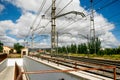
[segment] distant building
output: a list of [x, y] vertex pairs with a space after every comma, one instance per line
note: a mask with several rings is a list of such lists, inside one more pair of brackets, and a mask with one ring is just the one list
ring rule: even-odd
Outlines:
[[16, 50], [12, 48], [7, 46], [3, 46], [3, 53], [9, 54], [12, 53], [16, 53]]
[[21, 57], [25, 56], [23, 55], [28, 55], [28, 48], [24, 48], [22, 49], [21, 50]]
[[11, 48], [7, 46], [3, 46], [3, 53], [9, 54], [11, 49]]
[[100, 50], [105, 50], [105, 48], [100, 48]]

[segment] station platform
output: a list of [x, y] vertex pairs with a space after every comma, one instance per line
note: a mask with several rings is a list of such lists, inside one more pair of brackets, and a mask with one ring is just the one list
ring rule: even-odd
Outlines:
[[20, 66], [22, 67], [23, 66], [22, 62], [23, 64], [23, 59], [21, 58], [8, 58], [7, 65], [7, 66], [4, 70], [0, 72], [0, 80], [14, 80], [14, 72], [15, 66], [15, 62]]
[[[93, 74], [83, 71], [70, 71], [72, 72], [67, 72], [76, 76], [77, 76], [85, 78], [89, 80], [113, 80], [113, 79], [105, 77], [98, 75]], [[49, 61], [39, 59], [34, 57], [31, 57], [31, 59], [33, 59], [39, 62], [47, 65], [55, 68], [60, 70], [64, 70], [73, 69], [62, 65], [60, 65], [56, 64], [52, 62], [47, 62]]]
[[14, 80], [14, 66], [9, 66], [6, 68], [1, 72], [0, 73], [0, 80]]
[[[0, 80], [14, 80], [14, 76], [15, 62], [20, 66], [21, 66], [22, 69], [23, 63], [23, 59], [21, 58], [17, 59], [19, 58], [8, 58], [7, 64], [7, 68], [5, 69], [1, 72], [0, 73]], [[89, 80], [112, 80], [112, 79], [104, 77], [98, 75], [92, 74], [82, 71], [73, 71], [68, 73], [81, 77], [85, 78]], [[28, 57], [32, 59], [32, 60], [36, 60], [36, 61], [44, 64], [55, 68], [61, 70], [73, 69], [62, 65], [60, 65], [58, 67], [58, 65], [52, 62], [49, 62], [45, 60], [41, 60], [40, 58]], [[27, 79], [22, 79], [25, 80]]]

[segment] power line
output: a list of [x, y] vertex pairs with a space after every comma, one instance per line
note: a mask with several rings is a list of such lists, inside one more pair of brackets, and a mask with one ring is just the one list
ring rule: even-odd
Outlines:
[[[101, 1], [103, 0], [100, 0], [93, 5], [96, 5]], [[70, 1], [61, 11], [67, 6], [69, 6], [67, 5], [71, 3], [71, 1]], [[74, 23], [73, 22], [71, 23], [70, 24], [70, 25]], [[90, 14], [89, 13], [89, 15], [90, 15]]]
[[[100, 0], [98, 1], [97, 1], [92, 5], [95, 6], [101, 2], [102, 1], [104, 0]], [[91, 6], [89, 6], [82, 11], [83, 12], [88, 9], [90, 9]]]
[[44, 13], [45, 15], [47, 13], [52, 6], [54, 2], [55, 4], [56, 0], [54, 0], [54, 1]]
[[[101, 29], [96, 29], [97, 33], [97, 35], [100, 35], [98, 31], [100, 31], [108, 28], [109, 29], [108, 27]], [[107, 25], [103, 25], [104, 28], [104, 26], [108, 26], [108, 23]], [[111, 25], [110, 23], [109, 25]], [[116, 29], [115, 31], [117, 31]], [[83, 31], [83, 30], [82, 29], [82, 31]], [[85, 30], [84, 29], [84, 31], [85, 31]], [[102, 32], [102, 34], [103, 34], [103, 33]]]
[[29, 36], [30, 35], [30, 30], [32, 30], [33, 28], [33, 26], [35, 23], [40, 14], [40, 13], [42, 10], [47, 0], [43, 0], [42, 4], [41, 5], [38, 10], [37, 14], [34, 20], [33, 21], [33, 22], [30, 27], [30, 29], [28, 32], [28, 34], [25, 38], [26, 40]]
[[[105, 8], [113, 4], [117, 1], [119, 0], [114, 1], [116, 0], [113, 1], [107, 4], [102, 7], [99, 8], [95, 11], [92, 12], [95, 13], [95, 12]], [[70, 25], [68, 26], [66, 26], [66, 28], [77, 22], [80, 20], [81, 20], [81, 18], [78, 20], [68, 24]], [[87, 14], [86, 17], [92, 14], [90, 13], [91, 14]]]
[[100, 8], [97, 10], [100, 10], [104, 8], [104, 7]]
[[112, 1], [109, 3], [105, 5], [104, 6], [97, 9], [95, 10], [98, 11], [107, 7], [117, 2], [118, 1], [120, 0], [115, 0], [113, 1]]
[[[48, 25], [50, 22], [50, 20], [44, 27], [44, 29], [43, 29], [39, 32], [37, 33], [39, 34], [43, 32], [44, 31], [45, 31], [45, 29]], [[37, 37], [38, 36], [34, 37], [37, 38]]]
[[[94, 6], [101, 2], [103, 0], [98, 0], [100, 1], [95, 2]], [[71, 26], [69, 25], [73, 24], [73, 22], [68, 25], [66, 26]], [[82, 12], [84, 12], [86, 10], [84, 9]], [[88, 10], [90, 7], [89, 5]], [[62, 25], [63, 25], [63, 24], [62, 23]]]
[[37, 15], [34, 20], [31, 27], [32, 28], [40, 14], [41, 10], [42, 12], [43, 6], [46, 2], [46, 0], [43, 0], [43, 1], [40, 7], [39, 7]]
[[72, 0], [69, 2], [68, 1], [68, 5], [67, 3], [63, 8], [64, 9], [62, 9], [58, 12], [56, 16], [57, 16], [69, 5], [74, 1]]
[[57, 8], [59, 6], [62, 1], [63, 0], [59, 0], [57, 4]]
[[[47, 0], [43, 0], [43, 4], [42, 2], [40, 9], [38, 10], [41, 12], [44, 7], [44, 5], [45, 5]], [[32, 30], [34, 31], [38, 28], [40, 24], [42, 19], [40, 17], [40, 20], [38, 24], [35, 29]], [[39, 14], [40, 14], [41, 13], [39, 13]]]

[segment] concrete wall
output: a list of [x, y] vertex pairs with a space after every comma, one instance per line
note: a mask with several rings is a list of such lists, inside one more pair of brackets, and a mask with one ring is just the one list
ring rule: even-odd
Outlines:
[[5, 59], [1, 62], [0, 63], [0, 72], [4, 70], [7, 66], [7, 59]]

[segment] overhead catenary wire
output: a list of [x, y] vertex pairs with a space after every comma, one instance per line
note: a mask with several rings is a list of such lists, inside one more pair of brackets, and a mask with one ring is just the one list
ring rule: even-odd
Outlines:
[[[104, 8], [99, 8], [98, 11], [103, 9]], [[76, 22], [75, 20], [74, 22]]]
[[[97, 30], [97, 35], [95, 36], [100, 36], [101, 34], [100, 32], [100, 35], [98, 31], [100, 30], [104, 30], [106, 28]], [[110, 25], [102, 25], [104, 26], [108, 26]], [[108, 28], [109, 29], [108, 27], [106, 29]], [[103, 34], [103, 33], [102, 32], [102, 34]]]
[[64, 9], [62, 9], [55, 15], [57, 16], [68, 6], [74, 1], [72, 0], [68, 2], [63, 8]]
[[[104, 7], [98, 9], [99, 10], [102, 9], [108, 6], [108, 3], [107, 6], [104, 6]], [[70, 25], [75, 22], [70, 23]], [[111, 3], [109, 3], [109, 5], [112, 3], [113, 4], [113, 3], [112, 3], [113, 1]], [[89, 16], [87, 15], [87, 16]], [[90, 15], [90, 14], [89, 14]], [[76, 21], [75, 21], [76, 22]]]
[[[45, 31], [46, 28], [50, 22], [50, 20], [44, 27], [42, 30], [37, 33], [38, 34], [43, 33], [41, 32]], [[34, 39], [39, 37], [36, 37], [38, 36], [34, 37]]]
[[[41, 5], [40, 10], [39, 8], [40, 12], [42, 12], [42, 8], [43, 9], [45, 5], [47, 0], [43, 0], [43, 3]], [[42, 18], [40, 18], [40, 20], [38, 24], [37, 25], [33, 30], [34, 31], [40, 26]], [[39, 14], [40, 14], [40, 13], [39, 12]], [[38, 15], [38, 17], [39, 17], [39, 16]]]
[[[108, 5], [101, 8], [99, 8], [99, 10], [104, 8], [108, 6]], [[114, 4], [112, 3], [113, 1], [110, 3], [109, 2], [109, 6], [111, 3]], [[67, 6], [67, 5], [66, 4], [66, 6]], [[90, 14], [89, 13], [89, 15], [90, 15]], [[87, 16], [88, 16], [88, 15], [87, 14]], [[75, 22], [76, 22], [76, 21], [75, 20]], [[72, 24], [72, 23], [71, 22], [71, 24]]]
[[[98, 31], [102, 31], [106, 29], [110, 29], [109, 28], [108, 27], [104, 28], [100, 29], [101, 28], [97, 29], [96, 28], [97, 34], [98, 35], [100, 35]], [[110, 24], [107, 24], [100, 27], [110, 26], [108, 25], [114, 26]], [[85, 30], [81, 30], [85, 32], [83, 33], [89, 32]], [[120, 29], [116, 29], [118, 30], [113, 30], [114, 31], [119, 31]], [[120, 24], [119, 22], [117, 25]], [[108, 30], [110, 31], [112, 30], [110, 30]], [[83, 28], [84, 28], [84, 27], [83, 26]], [[103, 34], [103, 33], [102, 32], [102, 34]]]
[[[112, 4], [116, 2], [117, 1], [114, 1], [110, 3], [96, 10], [98, 11]], [[89, 15], [90, 15], [90, 14], [89, 13]]]
[[46, 13], [51, 9], [52, 5], [52, 4], [56, 2], [56, 0], [48, 7], [48, 8], [44, 13], [44, 14], [48, 14]]
[[56, 3], [57, 7], [59, 7], [60, 3], [63, 1], [61, 0], [59, 0], [57, 4]]
[[109, 3], [95, 10], [98, 11], [107, 7], [117, 2], [118, 1], [120, 0], [114, 0]]
[[[105, 23], [107, 24], [105, 24], [101, 26], [99, 26], [103, 28], [101, 30], [100, 28], [95, 31], [98, 31], [103, 30], [108, 28], [109, 29], [108, 27], [104, 28], [103, 27], [107, 26], [111, 25], [114, 26], [111, 24]], [[111, 19], [115, 17], [120, 15], [120, 12], [116, 14], [109, 17], [108, 19]], [[120, 24], [119, 22], [120, 22], [119, 20], [118, 24], [115, 25], [117, 25]], [[84, 28], [84, 27], [83, 26], [83, 28]], [[83, 30], [82, 29], [82, 31], [83, 31]]]
[[[103, 0], [100, 0], [96, 2], [95, 1], [94, 6], [101, 2]], [[74, 23], [75, 22], [71, 22], [70, 25]], [[84, 14], [85, 9], [82, 11]], [[89, 5], [88, 10], [90, 7]], [[76, 16], [77, 16], [77, 15], [76, 14]], [[63, 25], [63, 24], [62, 23], [62, 25]], [[68, 24], [68, 26], [69, 26], [69, 25]]]
[[[95, 2], [94, 2], [93, 6], [96, 6], [98, 4], [102, 1], [104, 0], [100, 0]], [[89, 6], [82, 11], [83, 12], [86, 10], [90, 9], [90, 6]]]
[[32, 28], [39, 16], [41, 11], [42, 11], [43, 8], [46, 2], [46, 0], [43, 0], [43, 1], [40, 7], [39, 7], [37, 15], [34, 20], [31, 26], [31, 28]]
[[[95, 13], [95, 12], [105, 8], [113, 4], [117, 1], [119, 0], [115, 0], [111, 2], [97, 9], [95, 9], [97, 10], [92, 12]], [[69, 26], [66, 26], [66, 28], [77, 22], [81, 20], [82, 18], [79, 19], [79, 20], [69, 23]], [[87, 14], [86, 17], [92, 14], [90, 13], [91, 14]]]
[[42, 11], [43, 8], [47, 0], [43, 0], [42, 4], [41, 5], [38, 10], [37, 14], [31, 25], [27, 35], [25, 38], [26, 39], [29, 37], [31, 32], [34, 33], [32, 31], [33, 27], [39, 16], [41, 11]]

